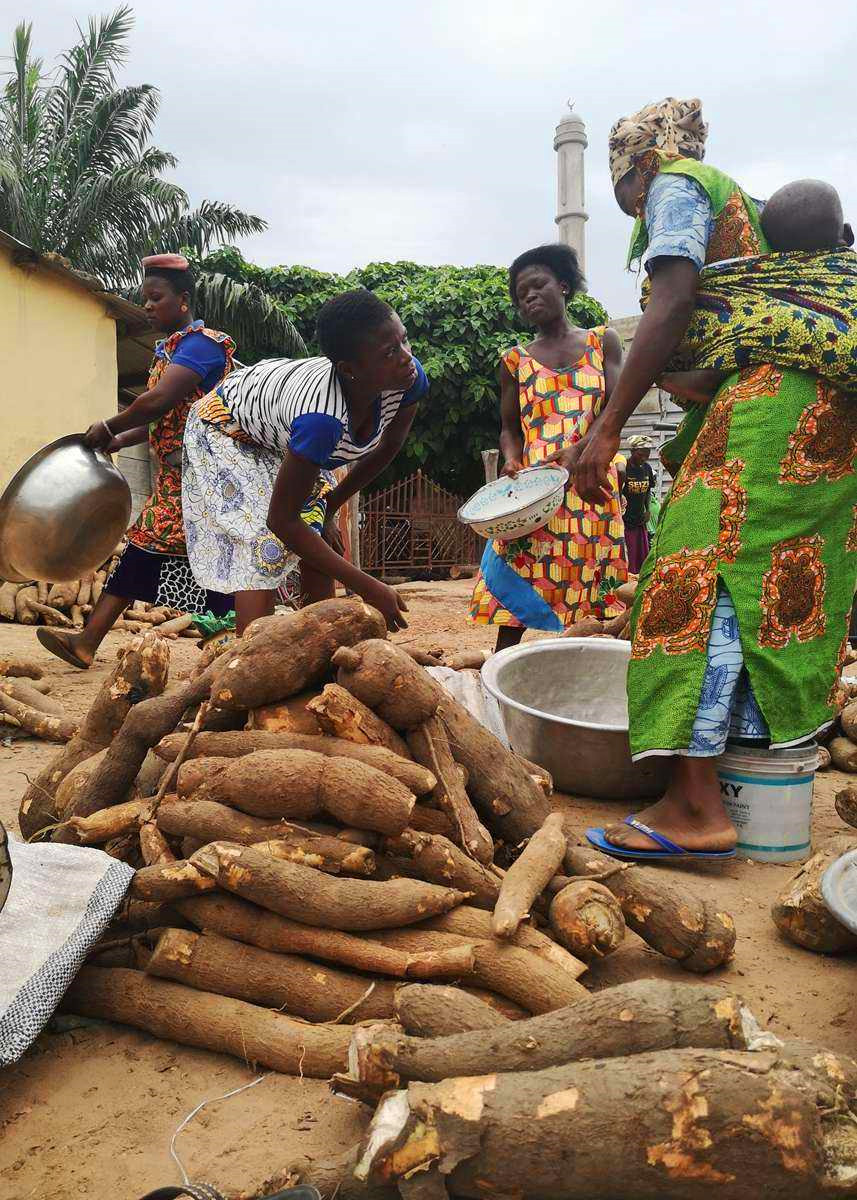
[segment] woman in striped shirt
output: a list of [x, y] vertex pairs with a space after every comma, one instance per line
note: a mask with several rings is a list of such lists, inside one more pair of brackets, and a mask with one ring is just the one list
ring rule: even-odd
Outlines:
[[[405, 627], [403, 601], [394, 590], [345, 561], [332, 518], [343, 503], [377, 477], [401, 449], [413, 422], [417, 403], [429, 390], [424, 370], [412, 354], [405, 328], [395, 311], [372, 293], [362, 289], [335, 296], [323, 305], [317, 318], [317, 335], [323, 358], [266, 360], [236, 372], [194, 406], [187, 423], [184, 444], [182, 499], [188, 554], [198, 584], [234, 594], [239, 634], [255, 618], [272, 613], [278, 585], [297, 557], [301, 562], [302, 594], [308, 603], [333, 596], [336, 579], [383, 613], [391, 630]], [[331, 470], [348, 465], [348, 476], [337, 484]]]

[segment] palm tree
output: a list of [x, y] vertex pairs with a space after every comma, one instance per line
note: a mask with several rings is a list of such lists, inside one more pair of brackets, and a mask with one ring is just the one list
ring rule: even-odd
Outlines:
[[[0, 227], [38, 252], [59, 253], [81, 270], [96, 276], [109, 288], [129, 292], [139, 283], [140, 259], [147, 253], [188, 249], [198, 259], [216, 243], [266, 229], [265, 221], [222, 202], [206, 201], [193, 210], [183, 189], [162, 176], [178, 162], [173, 155], [149, 144], [160, 103], [159, 91], [150, 84], [117, 86], [116, 74], [127, 58], [127, 42], [133, 22], [132, 9], [123, 6], [107, 18], [92, 19], [50, 77], [45, 73], [42, 59], [32, 56], [32, 25], [21, 23], [13, 34], [12, 67], [0, 96]], [[246, 356], [259, 348], [293, 355], [306, 350], [284, 307], [256, 286], [213, 277], [200, 279], [200, 305], [209, 323], [250, 337], [241, 347]]]

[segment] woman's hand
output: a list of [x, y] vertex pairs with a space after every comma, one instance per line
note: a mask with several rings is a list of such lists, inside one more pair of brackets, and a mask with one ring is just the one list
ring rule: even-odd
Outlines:
[[366, 603], [377, 609], [385, 618], [388, 629], [392, 632], [407, 628], [407, 622], [401, 614], [407, 611], [407, 606], [400, 594], [393, 588], [369, 576], [365, 576], [366, 583], [359, 589], [359, 593]]
[[105, 421], [98, 421], [91, 425], [83, 436], [84, 444], [89, 448], [95, 450], [106, 450], [115, 437], [108, 427]]
[[599, 424], [591, 433], [576, 466], [574, 481], [574, 488], [582, 499], [594, 504], [603, 504], [609, 499], [613, 491], [609, 473], [612, 462], [619, 449], [620, 439], [619, 434], [611, 432]]
[[500, 473], [501, 475], [515, 478], [519, 472], [525, 469], [521, 460], [516, 458], [512, 458], [505, 461]]
[[588, 435], [554, 452], [544, 460], [545, 464], [556, 464], [565, 468], [569, 473], [569, 477], [573, 478], [579, 460], [588, 440]]

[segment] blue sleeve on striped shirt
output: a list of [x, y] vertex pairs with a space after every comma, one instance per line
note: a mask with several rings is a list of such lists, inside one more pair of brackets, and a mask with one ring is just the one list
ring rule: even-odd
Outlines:
[[415, 358], [413, 359], [417, 372], [417, 377], [415, 381], [408, 390], [404, 394], [400, 403], [400, 407], [405, 407], [416, 403], [428, 393], [429, 389], [429, 382], [425, 372], [420, 362]]
[[289, 442], [289, 448], [291, 452], [321, 467], [326, 467], [342, 435], [344, 426], [338, 419], [328, 414], [314, 413], [306, 413], [295, 418], [291, 427]]

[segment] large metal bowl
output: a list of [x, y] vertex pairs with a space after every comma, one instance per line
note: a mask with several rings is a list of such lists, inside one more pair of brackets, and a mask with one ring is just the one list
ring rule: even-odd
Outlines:
[[58, 439], [35, 454], [19, 470], [0, 497], [0, 578], [15, 582], [38, 581], [60, 582], [77, 579], [104, 563], [127, 528], [131, 511], [131, 494], [126, 480], [106, 455], [86, 448], [79, 434]]
[[580, 796], [627, 801], [661, 796], [667, 786], [667, 759], [656, 757], [634, 764], [630, 754], [626, 684], [631, 643], [604, 639], [566, 638], [543, 640], [512, 647], [489, 658], [481, 670], [486, 689], [497, 698], [510, 742], [514, 750], [549, 770], [559, 790]]

